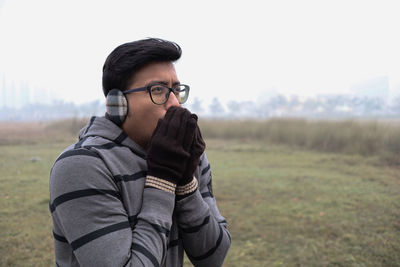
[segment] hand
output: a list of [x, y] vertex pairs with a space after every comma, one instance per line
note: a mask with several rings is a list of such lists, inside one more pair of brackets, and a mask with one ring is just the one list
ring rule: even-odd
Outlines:
[[197, 116], [191, 114], [187, 109], [176, 107], [172, 107], [168, 109], [164, 118], [159, 120], [156, 128], [153, 133], [152, 137], [150, 141], [147, 155], [148, 175], [169, 181], [174, 184], [178, 183], [186, 169], [188, 161], [191, 156], [190, 151], [193, 141], [197, 124]]
[[187, 163], [187, 166], [183, 174], [182, 179], [181, 178], [177, 186], [182, 186], [187, 184], [191, 182], [193, 178], [194, 173], [200, 161], [200, 157], [203, 153], [205, 149], [206, 146], [201, 134], [200, 129], [197, 124], [197, 117], [194, 113], [193, 115], [196, 116], [196, 128], [195, 130], [193, 142], [190, 151], [190, 157]]

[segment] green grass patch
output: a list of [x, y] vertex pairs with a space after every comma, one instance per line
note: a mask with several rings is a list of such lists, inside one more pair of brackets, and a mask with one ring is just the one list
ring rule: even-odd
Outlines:
[[0, 266], [54, 266], [54, 258], [52, 234], [51, 217], [49, 211], [49, 188], [48, 183], [50, 170], [53, 162], [57, 156], [62, 150], [65, 144], [44, 143], [39, 144], [9, 145], [0, 147], [1, 151], [0, 156], [0, 171], [1, 175], [0, 186]]
[[226, 266], [400, 266], [400, 194], [400, 170], [372, 164], [376, 159], [347, 155], [318, 153], [306, 151], [294, 151], [287, 147], [266, 145], [252, 142], [244, 143], [209, 140], [208, 156], [212, 165], [216, 196], [220, 209], [228, 219], [233, 239], [233, 243], [226, 262]]
[[[383, 164], [380, 155], [347, 154], [295, 148], [290, 144], [276, 144], [255, 138], [213, 138], [207, 137], [207, 153], [212, 169], [214, 191], [221, 211], [228, 221], [233, 243], [223, 266], [400, 266], [400, 168], [394, 165]], [[49, 193], [48, 184], [50, 169], [54, 161], [64, 148], [73, 142], [72, 132], [76, 130], [61, 123], [56, 130], [64, 132], [56, 138], [46, 137], [38, 130], [25, 137], [23, 131], [18, 135], [0, 137], [4, 141], [0, 148], [0, 266], [54, 266], [54, 259], [51, 218], [48, 208]], [[40, 129], [58, 132], [43, 124]], [[18, 138], [25, 138], [30, 142], [17, 142]]]

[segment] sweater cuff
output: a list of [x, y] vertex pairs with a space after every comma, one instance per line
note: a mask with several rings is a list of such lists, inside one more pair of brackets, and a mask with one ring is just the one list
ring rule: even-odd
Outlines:
[[198, 182], [196, 178], [194, 176], [191, 181], [187, 184], [186, 185], [178, 186], [177, 185], [176, 190], [175, 192], [177, 196], [183, 196], [181, 197], [192, 194], [198, 187]]
[[151, 187], [164, 191], [174, 194], [176, 189], [176, 184], [163, 179], [148, 175], [147, 174], [145, 185], [145, 187]]

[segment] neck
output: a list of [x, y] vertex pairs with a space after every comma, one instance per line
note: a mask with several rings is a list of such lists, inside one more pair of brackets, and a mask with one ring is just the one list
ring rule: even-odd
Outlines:
[[127, 134], [130, 139], [131, 139], [136, 143], [143, 149], [146, 150], [148, 145], [148, 140], [147, 140], [134, 130], [127, 127], [126, 128], [126, 124], [123, 124], [122, 126], [122, 130]]

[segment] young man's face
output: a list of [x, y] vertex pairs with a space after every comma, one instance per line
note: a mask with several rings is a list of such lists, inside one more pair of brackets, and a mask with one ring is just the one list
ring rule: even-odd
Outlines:
[[[170, 93], [168, 100], [165, 104], [159, 105], [154, 104], [151, 99], [148, 91], [137, 92], [126, 95], [129, 108], [128, 116], [122, 126], [125, 133], [132, 139], [144, 148], [146, 148], [159, 119], [163, 118], [167, 110], [172, 106], [181, 106], [173, 93]], [[160, 63], [152, 63], [142, 68], [134, 74], [132, 82], [128, 87], [128, 89], [143, 87], [155, 83], [161, 83], [171, 87], [174, 85], [179, 83], [174, 66], [172, 62], [162, 62]]]

